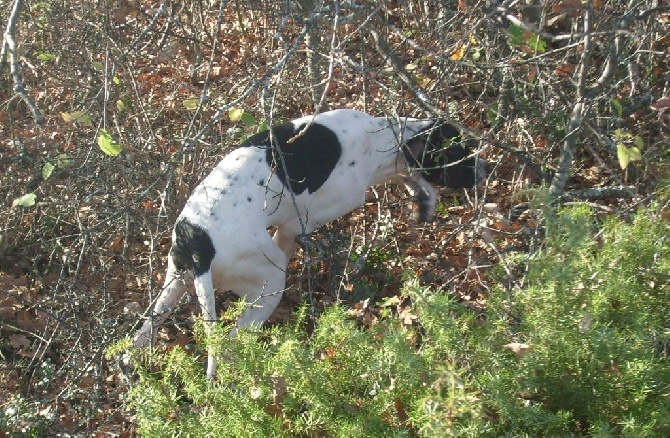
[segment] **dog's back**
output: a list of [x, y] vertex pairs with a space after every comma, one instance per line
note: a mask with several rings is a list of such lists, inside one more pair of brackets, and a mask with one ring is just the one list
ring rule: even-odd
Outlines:
[[[186, 288], [185, 280], [192, 278], [207, 327], [217, 319], [213, 290], [231, 290], [245, 299], [249, 306], [237, 322], [239, 326], [261, 323], [268, 318], [279, 302], [285, 286], [285, 272], [290, 256], [297, 247], [296, 238], [343, 215], [364, 203], [365, 194], [370, 186], [397, 179], [408, 188], [416, 206], [416, 218], [430, 221], [434, 215], [436, 199], [434, 190], [422, 176], [422, 167], [440, 168], [451, 155], [439, 153], [444, 139], [431, 140], [431, 134], [416, 136], [434, 127], [436, 120], [420, 120], [408, 118], [392, 121], [352, 110], [336, 110], [314, 116], [303, 117], [252, 136], [238, 148], [225, 157], [197, 187], [187, 202], [175, 225], [164, 288], [156, 303], [152, 319], [147, 320], [136, 336], [134, 345], [143, 346], [156, 337], [156, 328], [164, 319], [167, 311], [176, 305]], [[458, 182], [470, 186], [481, 180], [475, 161], [462, 150], [456, 150]], [[216, 360], [209, 355], [207, 374], [213, 378], [216, 368]], [[433, 175], [437, 183], [449, 182], [448, 175]], [[420, 168], [416, 171], [408, 164], [407, 157]], [[272, 226], [275, 230], [272, 237], [266, 230]]]
[[397, 144], [396, 136], [386, 120], [353, 110], [343, 109], [305, 117], [274, 127], [271, 136], [269, 131], [257, 134], [246, 140], [242, 146], [226, 156], [195, 190], [179, 217], [209, 230], [212, 238], [219, 238], [226, 241], [273, 226], [289, 226], [295, 231], [308, 233], [361, 205], [369, 187], [396, 177], [404, 165]]

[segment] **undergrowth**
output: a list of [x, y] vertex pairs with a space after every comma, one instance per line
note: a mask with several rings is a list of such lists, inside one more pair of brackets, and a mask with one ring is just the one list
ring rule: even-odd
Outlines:
[[385, 304], [374, 323], [361, 325], [344, 306], [331, 306], [320, 318], [311, 335], [301, 324], [304, 315], [298, 315], [295, 325], [262, 330], [241, 331], [235, 340], [228, 339], [224, 326], [202, 344], [214, 343], [223, 358], [216, 383], [206, 380], [201, 357], [176, 348], [152, 355], [151, 366], [138, 364], [139, 380], [128, 396], [127, 407], [134, 411], [139, 433], [145, 436], [317, 437], [564, 436], [610, 436], [655, 437], [670, 436], [670, 288], [670, 225], [660, 212], [642, 210], [629, 222], [613, 219], [599, 224], [588, 207], [578, 206], [548, 217], [545, 224], [546, 242], [539, 252], [516, 262], [528, 265], [524, 286], [509, 290], [501, 285], [491, 291], [486, 311], [480, 314], [463, 306], [445, 294], [422, 287], [414, 280], [408, 280], [402, 293], [411, 300], [412, 324], [395, 307]]

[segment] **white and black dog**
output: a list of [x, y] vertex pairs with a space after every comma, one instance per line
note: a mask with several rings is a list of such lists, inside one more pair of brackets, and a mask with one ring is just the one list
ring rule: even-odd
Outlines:
[[[457, 130], [434, 119], [402, 118], [394, 121], [345, 108], [297, 119], [252, 136], [223, 159], [198, 186], [188, 200], [174, 227], [164, 286], [151, 313], [134, 338], [135, 347], [144, 347], [155, 340], [158, 327], [185, 292], [187, 285], [194, 284], [207, 330], [216, 321], [215, 290], [231, 290], [246, 301], [248, 308], [237, 321], [236, 327], [263, 323], [278, 305], [284, 291], [287, 263], [297, 247], [296, 239], [364, 204], [366, 191], [372, 186], [394, 180], [405, 185], [413, 199], [414, 217], [429, 222], [434, 216], [436, 201], [434, 189], [427, 181], [456, 188], [470, 188], [483, 181], [488, 172], [488, 164], [460, 146]], [[208, 359], [207, 376], [213, 378], [216, 372], [216, 358], [210, 353]], [[276, 227], [273, 237], [267, 231], [269, 227]]]

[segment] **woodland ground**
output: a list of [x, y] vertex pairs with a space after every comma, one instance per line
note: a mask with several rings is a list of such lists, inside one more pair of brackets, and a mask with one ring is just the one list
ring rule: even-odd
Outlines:
[[[478, 4], [460, 2], [439, 7], [429, 2], [360, 2], [360, 7], [331, 5], [318, 16], [309, 15], [307, 2], [277, 9], [266, 2], [194, 3], [137, 1], [25, 2], [13, 30], [10, 17], [17, 2], [0, 1], [1, 23], [18, 45], [14, 66], [8, 56], [0, 69], [0, 192], [5, 200], [0, 215], [0, 407], [0, 437], [41, 429], [65, 435], [134, 436], [132, 413], [122, 409], [128, 384], [114, 360], [104, 359], [106, 346], [131, 332], [160, 287], [174, 219], [193, 188], [227, 151], [273, 116], [274, 120], [312, 113], [320, 100], [330, 108], [355, 108], [377, 114], [427, 115], [429, 104], [454, 116], [464, 127], [492, 141], [467, 140], [497, 167], [485, 186], [468, 192], [441, 190], [438, 217], [431, 225], [410, 223], [406, 194], [392, 185], [371, 189], [365, 206], [312, 234], [307, 257], [301, 250], [289, 265], [288, 292], [269, 324], [285, 324], [299, 302], [312, 300], [315, 319], [324, 306], [342, 299], [365, 324], [376, 315], [362, 304], [396, 296], [407, 273], [477, 309], [485, 312], [491, 270], [507, 252], [533, 252], [541, 242], [538, 219], [527, 204], [540, 184], [552, 184], [562, 169], [579, 92], [590, 103], [569, 166], [570, 178], [560, 192], [575, 192], [568, 202], [588, 202], [601, 215], [625, 215], [652, 199], [657, 181], [667, 175], [670, 35], [668, 8], [643, 2], [632, 11], [620, 1], [547, 2], [538, 23], [544, 33], [535, 33]], [[196, 305], [191, 297], [160, 333], [160, 346], [189, 345]], [[591, 96], [582, 81], [597, 85], [614, 44], [622, 44], [618, 70]], [[594, 49], [581, 33], [584, 17], [595, 10], [599, 18], [590, 30], [603, 32]], [[635, 15], [623, 42], [611, 29], [627, 13]], [[506, 280], [510, 288], [523, 284], [523, 272], [510, 272]], [[590, 196], [581, 189], [615, 187], [613, 194]], [[15, 92], [18, 78], [27, 89], [28, 101]], [[222, 293], [217, 305], [225, 308], [233, 297]], [[512, 7], [506, 13], [533, 21]], [[576, 36], [550, 40], [547, 34]], [[184, 139], [196, 139], [186, 149]], [[315, 26], [303, 32], [310, 19]], [[621, 171], [622, 154], [628, 158]]]

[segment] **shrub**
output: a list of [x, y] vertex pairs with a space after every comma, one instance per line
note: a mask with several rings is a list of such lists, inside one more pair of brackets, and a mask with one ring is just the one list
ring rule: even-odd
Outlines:
[[216, 383], [207, 382], [200, 358], [177, 348], [154, 356], [152, 367], [139, 365], [139, 384], [130, 392], [127, 406], [135, 411], [139, 432], [146, 436], [319, 436], [330, 437], [427, 436], [670, 436], [670, 324], [667, 313], [670, 306], [670, 247], [668, 222], [652, 211], [641, 211], [630, 224], [611, 218], [600, 229], [588, 207], [576, 207], [549, 216], [546, 222], [546, 241], [542, 250], [524, 260], [528, 268], [525, 288], [509, 291], [500, 286], [492, 291], [486, 313], [476, 313], [443, 294], [420, 286], [416, 280], [408, 280], [402, 292], [412, 302], [411, 306], [389, 299], [364, 325], [356, 321], [344, 306], [332, 306], [321, 316], [313, 333], [309, 336], [298, 322], [291, 326], [241, 332], [234, 342], [227, 338], [224, 326], [203, 343], [214, 343], [224, 358]]
[[[520, 357], [510, 357], [492, 365], [479, 379], [481, 387], [491, 391], [491, 403], [498, 416], [498, 426], [509, 432], [531, 434], [586, 434], [596, 436], [670, 436], [670, 365], [667, 346], [670, 335], [670, 292], [668, 285], [670, 270], [669, 224], [651, 212], [639, 212], [630, 225], [615, 219], [609, 219], [594, 238], [595, 221], [587, 207], [570, 208], [548, 220], [546, 246], [529, 260], [527, 287], [491, 304], [489, 326], [509, 330], [511, 340], [528, 344], [528, 352]], [[511, 320], [519, 321], [518, 325], [507, 323]]]

